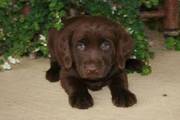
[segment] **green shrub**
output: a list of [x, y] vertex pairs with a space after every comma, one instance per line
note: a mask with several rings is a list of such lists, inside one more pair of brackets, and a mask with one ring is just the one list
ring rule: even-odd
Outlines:
[[[46, 37], [47, 36], [47, 32], [49, 28], [54, 27], [58, 29], [60, 29], [62, 26], [60, 19], [64, 14], [63, 7], [64, 7], [62, 3], [57, 0], [49, 1], [50, 0], [39, 1], [35, 0], [31, 0], [31, 2], [28, 2], [28, 6], [30, 6], [31, 10], [28, 16], [22, 15], [21, 11], [25, 4], [27, 4], [26, 2], [20, 1], [13, 5], [10, 1], [6, 7], [1, 7], [0, 10], [0, 26], [1, 30], [0, 39], [0, 43], [6, 46], [3, 51], [6, 56], [12, 55], [19, 56], [23, 55], [28, 54], [34, 51], [43, 53], [43, 55], [47, 56], [48, 54], [47, 48], [46, 46], [46, 42], [39, 38], [40, 33]], [[41, 47], [45, 46], [45, 48]]]
[[180, 37], [179, 36], [177, 37], [168, 37], [165, 42], [165, 45], [167, 49], [174, 50], [174, 49], [178, 51], [180, 51]]
[[147, 6], [145, 7], [150, 8], [157, 7], [160, 3], [161, 2], [163, 1], [161, 0], [140, 0], [141, 4]]
[[165, 42], [165, 45], [167, 49], [174, 49], [175, 45], [176, 45], [176, 41], [175, 38], [171, 37], [168, 37]]

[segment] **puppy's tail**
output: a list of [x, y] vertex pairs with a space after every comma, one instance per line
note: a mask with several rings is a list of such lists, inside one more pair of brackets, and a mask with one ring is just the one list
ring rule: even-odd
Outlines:
[[132, 72], [137, 71], [135, 72], [141, 73], [143, 70], [144, 65], [145, 67], [145, 63], [143, 61], [136, 59], [128, 59], [126, 62], [126, 66], [125, 66], [127, 70]]

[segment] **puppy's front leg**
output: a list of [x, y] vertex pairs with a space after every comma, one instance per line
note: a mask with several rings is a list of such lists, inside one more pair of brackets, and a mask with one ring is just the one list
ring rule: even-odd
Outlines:
[[60, 78], [59, 74], [60, 70], [60, 66], [57, 61], [53, 60], [52, 59], [51, 57], [50, 63], [50, 67], [48, 71], [46, 73], [46, 79], [51, 82], [54, 82], [59, 81], [59, 76]]
[[137, 101], [136, 97], [133, 93], [128, 90], [128, 83], [127, 76], [126, 72], [123, 71], [121, 72], [117, 75], [112, 78], [112, 81], [109, 86], [111, 93], [112, 97], [112, 101], [115, 106], [120, 107], [128, 107], [133, 105], [138, 102]]
[[72, 107], [75, 107], [81, 109], [86, 109], [92, 106], [93, 106], [93, 100], [91, 96], [88, 92], [87, 88], [86, 87], [82, 82], [75, 78], [67, 77], [62, 79], [61, 80], [61, 84], [62, 86], [65, 90], [69, 97], [69, 102]]

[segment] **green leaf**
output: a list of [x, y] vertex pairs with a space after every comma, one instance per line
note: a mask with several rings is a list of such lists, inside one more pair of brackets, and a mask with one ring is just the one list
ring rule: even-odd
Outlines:
[[174, 48], [176, 44], [176, 40], [172, 37], [168, 37], [165, 42], [165, 45], [167, 49], [173, 49]]
[[4, 60], [2, 59], [0, 59], [0, 65], [4, 64]]
[[8, 7], [8, 6], [11, 1], [9, 0], [0, 0], [0, 8], [3, 8]]
[[142, 70], [141, 75], [147, 75], [151, 73], [152, 71], [150, 66], [146, 65], [145, 65]]
[[175, 50], [180, 51], [180, 40], [176, 40]]

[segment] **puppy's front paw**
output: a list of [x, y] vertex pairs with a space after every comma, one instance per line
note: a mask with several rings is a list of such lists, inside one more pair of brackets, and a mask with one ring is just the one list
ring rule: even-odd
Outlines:
[[117, 91], [117, 93], [113, 94], [112, 97], [112, 101], [115, 106], [120, 107], [129, 107], [137, 103], [137, 100], [135, 95], [129, 91], [127, 90], [120, 90], [122, 91]]
[[81, 109], [86, 109], [92, 106], [93, 106], [93, 100], [90, 94], [88, 93], [78, 93], [74, 94], [70, 96], [69, 97], [69, 102], [72, 107], [75, 107]]
[[54, 82], [59, 81], [59, 71], [58, 70], [54, 70], [50, 68], [46, 73], [46, 79], [51, 82]]

